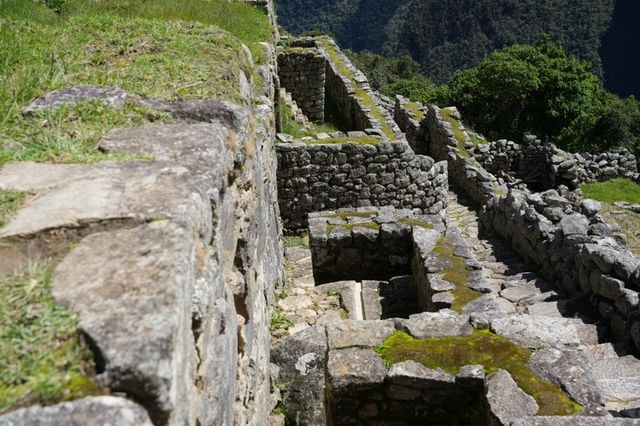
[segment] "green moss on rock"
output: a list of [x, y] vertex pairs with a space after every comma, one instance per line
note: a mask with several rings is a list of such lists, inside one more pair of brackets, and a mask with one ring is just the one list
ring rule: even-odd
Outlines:
[[462, 130], [462, 126], [460, 122], [452, 115], [453, 109], [445, 108], [441, 110], [441, 114], [444, 120], [446, 120], [452, 127], [455, 139], [457, 143], [460, 155], [466, 158], [470, 158], [471, 157], [465, 146], [466, 140], [464, 131]]
[[454, 300], [451, 308], [457, 312], [461, 312], [464, 307], [469, 303], [483, 295], [481, 293], [473, 290], [468, 287], [469, 282], [470, 272], [464, 263], [464, 258], [454, 255], [455, 249], [447, 237], [441, 237], [434, 249], [434, 253], [440, 257], [449, 261], [452, 266], [442, 272], [444, 279], [454, 285], [455, 289], [450, 292], [454, 295]]
[[578, 414], [582, 407], [572, 400], [556, 385], [543, 380], [530, 371], [527, 364], [531, 356], [530, 350], [507, 339], [485, 330], [475, 331], [471, 336], [446, 338], [416, 339], [404, 332], [397, 332], [387, 338], [377, 350], [388, 365], [409, 360], [418, 362], [429, 368], [439, 368], [455, 375], [463, 365], [483, 365], [487, 374], [503, 369], [509, 372], [520, 388], [535, 399], [539, 406], [538, 415], [565, 416]]

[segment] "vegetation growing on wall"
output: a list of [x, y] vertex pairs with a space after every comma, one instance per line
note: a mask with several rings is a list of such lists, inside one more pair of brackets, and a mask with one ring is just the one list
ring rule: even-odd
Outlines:
[[52, 268], [42, 264], [34, 264], [8, 277], [0, 278], [0, 413], [23, 406], [38, 403], [49, 404], [99, 393], [100, 390], [92, 378], [93, 370], [93, 361], [92, 354], [86, 346], [80, 343], [80, 337], [76, 318], [71, 312], [55, 303], [50, 293]]
[[215, 98], [246, 102], [240, 95], [240, 73], [253, 74], [253, 67], [242, 50], [242, 42], [250, 47], [257, 62], [264, 61], [264, 47], [257, 42], [270, 38], [270, 22], [262, 11], [243, 3], [196, 0], [130, 2], [126, 1], [70, 0], [60, 4], [61, 12], [55, 13], [41, 1], [6, 0], [0, 4], [0, 76], [0, 124], [0, 163], [25, 160], [67, 162], [82, 162], [106, 159], [96, 152], [97, 141], [110, 128], [124, 126], [136, 126], [152, 122], [171, 122], [168, 116], [131, 104], [120, 112], [93, 102], [24, 118], [19, 110], [37, 97], [60, 88], [83, 84], [122, 88], [133, 95], [170, 100], [201, 99]]
[[475, 331], [471, 336], [465, 337], [438, 338], [418, 340], [403, 332], [396, 332], [384, 341], [377, 351], [389, 365], [409, 360], [416, 361], [431, 369], [440, 368], [455, 375], [463, 365], [483, 365], [487, 374], [503, 369], [509, 372], [519, 387], [534, 398], [539, 406], [538, 415], [576, 415], [582, 407], [573, 401], [556, 385], [543, 380], [531, 372], [527, 366], [531, 353], [528, 349], [487, 331]]

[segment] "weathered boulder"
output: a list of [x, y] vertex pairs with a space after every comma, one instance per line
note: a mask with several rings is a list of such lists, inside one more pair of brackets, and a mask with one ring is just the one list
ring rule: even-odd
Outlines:
[[539, 409], [535, 399], [521, 390], [508, 372], [499, 368], [496, 372], [488, 376], [486, 380], [486, 399], [489, 410], [488, 417], [489, 415], [488, 423], [493, 426], [510, 425], [513, 420], [523, 417], [535, 415]]
[[324, 326], [314, 326], [288, 337], [278, 346], [273, 349], [271, 353], [272, 362], [279, 366], [280, 370], [279, 380], [287, 385], [283, 392], [283, 401], [287, 409], [287, 418], [295, 424], [322, 425], [326, 423], [326, 416], [324, 404], [325, 392], [325, 370], [327, 347], [326, 331]]

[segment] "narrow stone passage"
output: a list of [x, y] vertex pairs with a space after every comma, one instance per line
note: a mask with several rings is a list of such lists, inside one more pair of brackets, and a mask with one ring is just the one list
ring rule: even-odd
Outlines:
[[[640, 402], [640, 360], [628, 353], [624, 345], [609, 341], [604, 329], [595, 321], [599, 313], [588, 311], [587, 304], [578, 299], [565, 299], [554, 290], [552, 286], [531, 269], [500, 239], [481, 236], [477, 212], [460, 190], [452, 187], [449, 193], [449, 223], [458, 227], [466, 238], [483, 270], [486, 286], [482, 291], [498, 298], [500, 308], [513, 319], [512, 330], [506, 332], [518, 340], [527, 340], [527, 333], [566, 333], [565, 339], [569, 338], [570, 328], [576, 331], [578, 340], [575, 352], [556, 353], [550, 352], [549, 358], [543, 362], [533, 361], [542, 370], [566, 367], [568, 380], [562, 387], [581, 385], [584, 393], [592, 393], [590, 382], [597, 388], [607, 410], [631, 417], [638, 417], [637, 407]], [[548, 329], [534, 329], [546, 324]]]

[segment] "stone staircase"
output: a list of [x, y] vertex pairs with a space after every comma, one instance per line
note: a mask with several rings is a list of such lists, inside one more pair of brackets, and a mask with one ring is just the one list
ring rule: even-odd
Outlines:
[[[561, 331], [575, 330], [577, 339], [567, 346], [573, 346], [575, 358], [566, 366], [568, 370], [582, 366], [584, 370], [580, 374], [586, 374], [586, 380], [590, 377], [607, 410], [619, 416], [640, 417], [640, 360], [628, 353], [628, 349], [622, 342], [609, 342], [603, 328], [596, 321], [598, 312], [590, 312], [586, 304], [576, 299], [570, 300], [557, 293], [552, 286], [531, 269], [500, 239], [481, 236], [477, 213], [466, 198], [456, 189], [449, 191], [449, 221], [462, 231], [483, 269], [486, 285], [483, 291], [499, 299], [499, 304], [503, 311], [513, 318], [525, 319], [518, 324], [528, 326], [513, 330], [501, 329], [501, 334], [512, 334], [511, 338], [525, 344], [536, 326], [542, 324]], [[567, 378], [575, 372], [567, 371]]]

